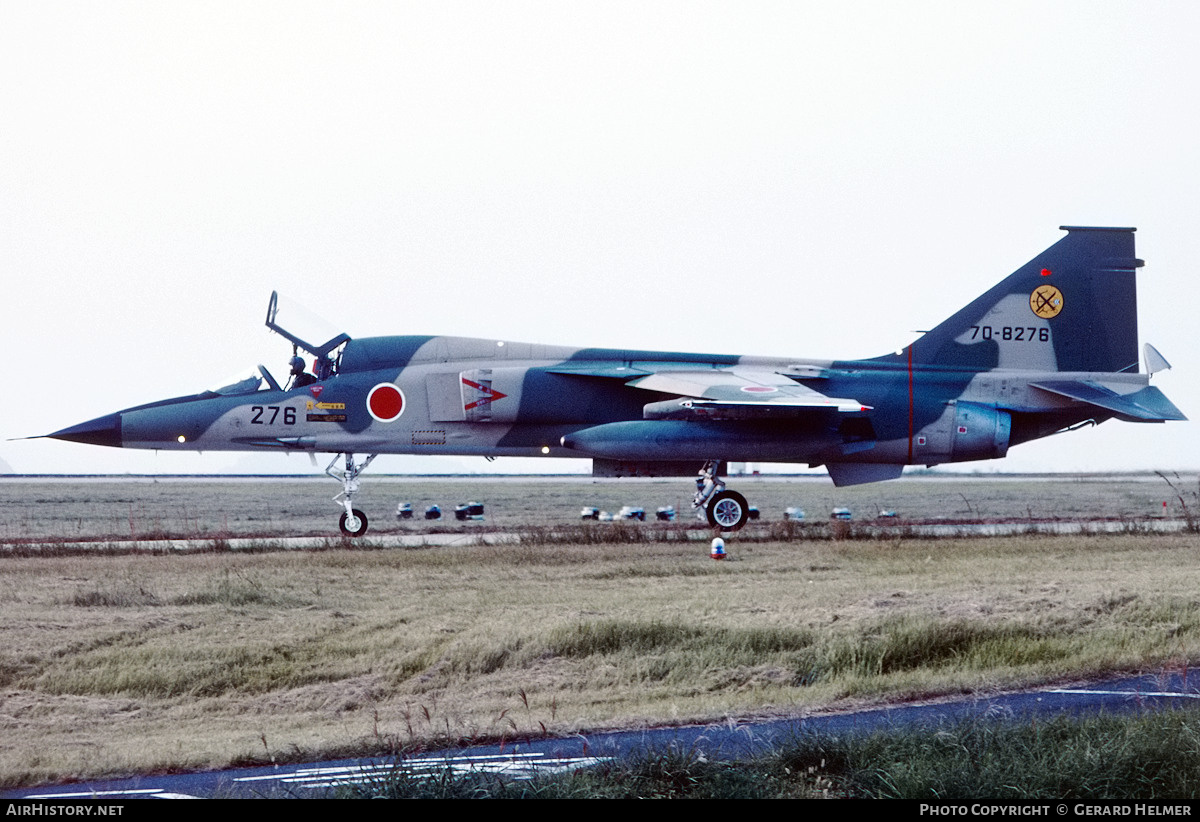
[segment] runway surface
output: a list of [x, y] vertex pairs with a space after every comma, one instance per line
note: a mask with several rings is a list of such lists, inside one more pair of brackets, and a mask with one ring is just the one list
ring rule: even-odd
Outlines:
[[[1179, 533], [1188, 529], [1187, 520], [1162, 518], [1133, 521], [1106, 519], [1039, 521], [957, 523], [909, 522], [890, 524], [854, 523], [852, 536], [871, 538], [898, 532], [910, 538], [929, 538], [1016, 536], [1028, 534], [1078, 535], [1136, 533]], [[211, 551], [216, 546], [229, 551], [294, 550], [324, 549], [344, 541], [341, 536], [282, 536], [276, 537], [173, 539], [103, 540], [22, 542], [22, 550], [35, 551], [41, 546], [49, 550], [71, 549], [122, 552], [184, 552]], [[417, 533], [369, 535], [360, 539], [374, 548], [399, 548], [513, 544], [521, 543], [520, 534], [513, 532], [477, 530], [448, 533]], [[689, 539], [700, 542], [713, 538], [712, 528], [687, 529]], [[726, 540], [735, 540], [740, 536], [759, 540], [752, 526], [744, 531], [725, 534]]]

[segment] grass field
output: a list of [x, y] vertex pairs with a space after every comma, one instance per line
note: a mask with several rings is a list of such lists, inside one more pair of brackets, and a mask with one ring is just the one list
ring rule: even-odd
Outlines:
[[[0, 483], [6, 532], [0, 539], [0, 618], [6, 639], [0, 651], [0, 783], [6, 786], [101, 774], [390, 751], [454, 740], [825, 710], [923, 696], [991, 690], [1106, 671], [1186, 666], [1200, 657], [1200, 538], [1194, 534], [918, 540], [898, 536], [880, 539], [729, 540], [730, 559], [712, 563], [702, 542], [602, 542], [604, 524], [595, 525], [596, 544], [548, 543], [408, 550], [338, 547], [314, 552], [86, 554], [12, 551], [22, 540], [147, 534], [302, 533], [328, 531], [335, 508], [314, 504], [334, 483], [264, 482]], [[1019, 480], [908, 481], [858, 489], [769, 481], [735, 483], [775, 521], [785, 502], [818, 512], [838, 504], [869, 512], [885, 506], [911, 517], [1020, 516], [1154, 516], [1193, 502], [1194, 479], [1178, 481], [1178, 495], [1160, 478], [1054, 482]], [[682, 484], [543, 481], [418, 482], [383, 479], [366, 505], [391, 511], [399, 499], [453, 503], [477, 498], [489, 505], [489, 525], [576, 523], [580, 506], [674, 505]]]

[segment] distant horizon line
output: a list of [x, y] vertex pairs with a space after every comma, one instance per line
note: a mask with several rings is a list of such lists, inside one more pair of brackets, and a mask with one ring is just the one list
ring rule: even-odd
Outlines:
[[[1004, 477], [1008, 478], [1069, 476], [1082, 477], [1158, 476], [1200, 473], [1200, 468], [1163, 471], [1152, 469], [1075, 471], [1011, 471], [974, 472], [930, 469], [915, 469], [890, 482], [911, 478], [946, 476], [951, 477]], [[0, 479], [51, 478], [168, 478], [177, 479], [186, 478], [207, 479], [218, 478], [307, 479], [322, 479], [326, 476], [323, 472], [311, 473], [167, 473], [132, 472], [118, 473], [40, 473], [0, 472]], [[651, 477], [596, 477], [587, 472], [489, 473], [470, 473], [458, 472], [438, 473], [428, 472], [396, 473], [372, 473], [374, 478], [466, 478], [489, 479], [524, 478], [660, 479], [685, 479], [687, 475]], [[724, 474], [733, 477], [743, 478], [766, 477], [827, 479], [828, 473], [751, 472]]]

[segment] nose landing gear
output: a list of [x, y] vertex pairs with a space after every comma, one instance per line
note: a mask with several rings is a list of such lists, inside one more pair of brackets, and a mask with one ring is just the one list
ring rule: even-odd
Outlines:
[[[377, 455], [369, 455], [361, 465], [357, 465], [351, 453], [337, 454], [326, 469], [326, 474], [342, 483], [344, 489], [332, 499], [345, 509], [339, 520], [340, 531], [347, 537], [360, 537], [368, 530], [368, 518], [362, 511], [353, 507], [353, 498], [359, 489], [358, 475], [367, 468]], [[334, 466], [343, 455], [345, 462], [344, 471], [335, 471]]]

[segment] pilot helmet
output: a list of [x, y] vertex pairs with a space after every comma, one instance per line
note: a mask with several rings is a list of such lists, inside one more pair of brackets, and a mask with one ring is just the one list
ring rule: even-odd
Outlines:
[[290, 361], [291, 372], [294, 374], [299, 374], [304, 372], [305, 368], [304, 360], [300, 356], [295, 356]]

